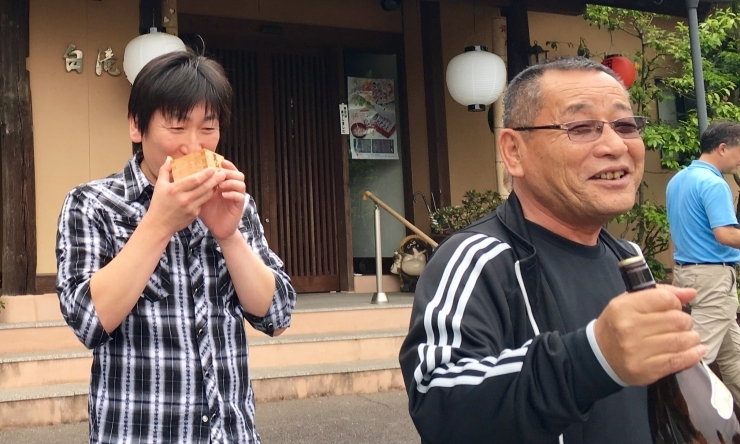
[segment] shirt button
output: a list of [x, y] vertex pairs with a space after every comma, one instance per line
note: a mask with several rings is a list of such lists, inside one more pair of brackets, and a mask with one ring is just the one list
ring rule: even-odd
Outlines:
[[205, 423], [207, 423], [209, 419], [207, 415], [203, 415], [202, 420]]
[[198, 331], [198, 335], [202, 335], [203, 334], [203, 330], [201, 327]]
[[210, 373], [209, 371], [206, 371], [204, 375], [207, 377], [209, 377]]

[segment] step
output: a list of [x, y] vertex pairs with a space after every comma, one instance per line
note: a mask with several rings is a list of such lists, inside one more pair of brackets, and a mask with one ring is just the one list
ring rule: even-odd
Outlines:
[[381, 359], [397, 357], [402, 343], [408, 333], [408, 329], [389, 329], [352, 332], [329, 333], [306, 335], [281, 336], [274, 338], [266, 337], [250, 339], [250, 368], [302, 365]]
[[88, 417], [88, 394], [89, 382], [52, 385], [28, 388], [0, 389], [0, 430], [23, 427], [32, 427], [86, 421]]
[[34, 295], [6, 296], [2, 296], [2, 301], [6, 307], [0, 313], [0, 324], [5, 323], [25, 323], [38, 322], [59, 321], [63, 320], [60, 309], [59, 300], [57, 294], [51, 293], [52, 294]]
[[[393, 306], [371, 306], [368, 299], [367, 307], [325, 309], [321, 308], [313, 309], [297, 310], [293, 313], [291, 326], [279, 337], [297, 336], [314, 334], [393, 329], [408, 329], [411, 310], [411, 305]], [[45, 351], [75, 349], [85, 349], [63, 320], [21, 323], [0, 323], [0, 354], [37, 351]], [[250, 342], [257, 338], [268, 338], [265, 334], [255, 330], [247, 324], [246, 329]]]
[[[324, 294], [299, 297], [291, 328], [279, 337], [271, 338], [247, 326], [250, 346], [250, 371], [257, 400], [261, 402], [316, 396], [374, 392], [404, 388], [397, 360], [398, 352], [408, 329], [412, 298], [408, 295], [389, 295], [389, 303], [385, 305], [370, 305], [371, 294]], [[62, 319], [56, 295], [43, 295], [3, 299], [11, 309], [0, 312], [0, 429], [64, 423], [87, 420], [87, 398], [92, 352], [85, 349]]]
[[[367, 306], [361, 307], [326, 309], [328, 308], [306, 309], [296, 309], [293, 314], [291, 326], [280, 336], [340, 332], [361, 331], [379, 329], [408, 329], [411, 315], [411, 305], [393, 306], [383, 306], [369, 305], [369, 297]], [[248, 326], [247, 331], [249, 337], [264, 337], [265, 335]]]
[[[401, 344], [407, 333], [406, 329], [392, 329], [360, 332], [281, 336], [274, 338], [266, 337], [250, 339], [250, 369], [272, 367], [324, 364], [382, 359], [397, 359]], [[0, 389], [38, 386], [42, 385], [89, 381], [92, 359], [92, 352], [84, 349], [68, 349], [64, 350], [23, 352], [0, 354]]]
[[[411, 308], [413, 296], [409, 294], [393, 293], [388, 293], [389, 304], [383, 305], [375, 305], [369, 304], [373, 293], [325, 293], [321, 294], [299, 294], [294, 312], [294, 316], [301, 313], [328, 311], [366, 310], [405, 308]], [[6, 309], [0, 310], [0, 325], [7, 324], [25, 324], [39, 322], [63, 321], [58, 298], [56, 294], [1, 296]], [[408, 325], [408, 318], [405, 323]]]
[[371, 393], [404, 389], [404, 384], [397, 358], [385, 359], [285, 367], [257, 369], [250, 371], [255, 397], [258, 402], [276, 401], [292, 399], [302, 399], [310, 397]]
[[35, 352], [27, 352], [0, 354], [0, 389], [6, 389], [89, 381], [92, 359], [92, 352], [85, 349], [72, 349], [70, 350], [62, 350]]
[[0, 324], [0, 354], [39, 351], [47, 351], [73, 349], [85, 349], [64, 321], [47, 321], [43, 322]]
[[[397, 359], [382, 359], [369, 361], [286, 367], [275, 369], [254, 370], [250, 372], [257, 403], [262, 402], [304, 398], [317, 396], [357, 394], [403, 389], [404, 385]], [[29, 427], [86, 421], [88, 416], [88, 382], [50, 385], [30, 388], [0, 389], [0, 430], [22, 427]]]

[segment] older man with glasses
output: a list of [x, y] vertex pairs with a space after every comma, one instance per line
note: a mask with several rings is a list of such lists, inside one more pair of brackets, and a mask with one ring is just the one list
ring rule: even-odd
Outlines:
[[733, 202], [732, 191], [722, 175], [734, 173], [740, 165], [740, 126], [737, 122], [715, 121], [702, 134], [700, 142], [701, 156], [686, 168], [675, 175], [669, 182], [666, 192], [667, 209], [674, 249], [674, 285], [681, 287], [690, 287], [697, 290], [697, 296], [690, 304], [695, 328], [707, 350], [704, 361], [710, 364], [716, 360], [725, 383], [732, 394], [736, 404], [740, 401], [740, 329], [736, 321], [738, 302], [735, 267], [740, 259], [740, 232]]
[[618, 267], [618, 261], [641, 254], [637, 245], [614, 238], [601, 227], [608, 221], [632, 208], [643, 173], [645, 149], [641, 136], [646, 121], [633, 115], [628, 93], [620, 80], [610, 69], [584, 58], [563, 58], [530, 67], [512, 80], [504, 99], [504, 127], [498, 145], [513, 183], [513, 193], [497, 211], [447, 239], [432, 257], [418, 283], [409, 333], [399, 355], [409, 398], [410, 413], [424, 443], [651, 443], [645, 385], [700, 362], [705, 351], [681, 306], [695, 296], [695, 290], [666, 286], [627, 294]]

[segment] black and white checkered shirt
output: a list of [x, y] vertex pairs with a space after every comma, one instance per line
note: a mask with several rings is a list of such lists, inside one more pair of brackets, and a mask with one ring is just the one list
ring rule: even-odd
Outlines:
[[67, 195], [59, 220], [56, 255], [58, 264], [57, 289], [64, 318], [84, 345], [94, 351], [89, 399], [90, 443], [260, 443], [254, 424], [254, 397], [248, 371], [248, 347], [244, 319], [261, 331], [271, 335], [274, 330], [289, 326], [296, 297], [289, 278], [282, 269], [282, 261], [268, 248], [253, 199], [248, 195], [239, 229], [253, 250], [275, 273], [276, 289], [268, 314], [261, 319], [242, 311], [218, 244], [199, 219], [172, 237], [137, 304], [114, 332], [108, 335], [102, 326], [90, 297], [90, 277], [118, 254], [142, 219], [151, 201], [153, 186], [144, 175], [136, 158], [132, 158], [122, 172], [77, 187]]

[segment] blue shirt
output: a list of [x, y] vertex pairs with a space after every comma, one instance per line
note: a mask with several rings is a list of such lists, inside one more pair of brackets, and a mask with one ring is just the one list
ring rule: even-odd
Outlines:
[[734, 207], [732, 193], [729, 186], [717, 168], [701, 160], [694, 160], [689, 167], [679, 172], [669, 181], [666, 191], [667, 214], [675, 249], [674, 254], [675, 261], [685, 263], [715, 263], [724, 262], [735, 263], [740, 261], [740, 250], [720, 244], [714, 236], [713, 228], [738, 225]]

